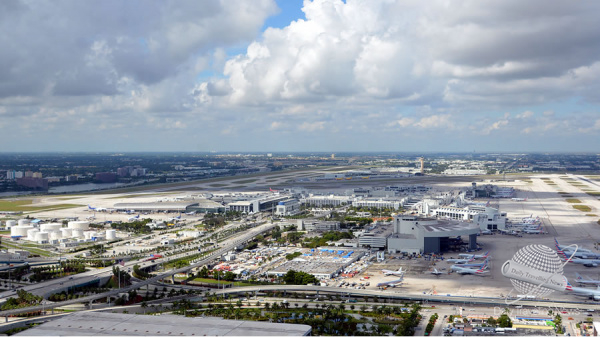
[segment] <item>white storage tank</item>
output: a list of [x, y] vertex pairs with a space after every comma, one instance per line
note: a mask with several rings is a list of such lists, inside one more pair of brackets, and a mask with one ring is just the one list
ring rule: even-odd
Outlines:
[[70, 228], [62, 228], [60, 229], [63, 238], [68, 238], [72, 237], [72, 229]]
[[40, 229], [43, 231], [51, 232], [52, 231], [58, 231], [62, 228], [62, 224], [60, 223], [48, 223], [46, 224], [42, 224], [40, 225]]
[[49, 233], [45, 232], [37, 232], [35, 235], [35, 240], [33, 241], [40, 242], [48, 242], [49, 238]]
[[13, 227], [17, 225], [17, 221], [15, 220], [7, 220], [6, 223], [6, 227], [9, 228]]
[[94, 236], [96, 236], [97, 232], [95, 231], [84, 231], [84, 238], [86, 239], [90, 239]]
[[34, 228], [27, 231], [27, 240], [31, 241], [35, 241], [36, 234], [39, 233], [39, 229], [35, 228]]
[[52, 231], [54, 232], [50, 232], [49, 235], [50, 240], [58, 240], [62, 238], [62, 232], [60, 231]]
[[18, 225], [21, 226], [25, 226], [30, 224], [30, 220], [28, 219], [22, 219], [18, 220]]
[[72, 229], [72, 237], [75, 238], [80, 238], [84, 236], [83, 232], [85, 232], [81, 229]]
[[103, 241], [105, 238], [104, 234], [95, 234], [91, 236], [91, 239], [94, 241]]
[[68, 228], [75, 229], [85, 230], [89, 229], [89, 222], [87, 221], [72, 221], [68, 222]]
[[108, 240], [112, 240], [116, 239], [116, 230], [112, 229], [108, 230], [106, 230], [106, 239]]
[[33, 226], [13, 226], [15, 227], [11, 227], [11, 236], [13, 236], [18, 237], [18, 236], [22, 237], [26, 237], [27, 235], [28, 230], [34, 229], [33, 228]]

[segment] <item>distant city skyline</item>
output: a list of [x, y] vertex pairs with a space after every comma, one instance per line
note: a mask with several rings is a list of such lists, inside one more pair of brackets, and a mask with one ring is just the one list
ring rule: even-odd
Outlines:
[[544, 1], [441, 2], [354, 0], [276, 1], [272, 0], [200, 1], [34, 1], [0, 0], [0, 137], [3, 152], [318, 152], [424, 152], [495, 152], [508, 153], [545, 152], [597, 152], [600, 139], [600, 22], [596, 19], [600, 3]]

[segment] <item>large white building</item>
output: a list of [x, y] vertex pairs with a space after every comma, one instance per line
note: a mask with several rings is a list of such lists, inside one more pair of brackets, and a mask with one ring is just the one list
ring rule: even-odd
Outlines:
[[363, 234], [359, 236], [358, 241], [358, 245], [362, 247], [381, 248], [385, 248], [387, 243], [388, 238], [391, 233], [387, 233], [387, 235], [383, 235], [378, 233], [373, 232], [369, 232]]
[[303, 231], [323, 231], [321, 232], [339, 230], [340, 226], [339, 222], [331, 221], [318, 221], [307, 219], [299, 219], [297, 223], [298, 230]]
[[507, 217], [506, 213], [499, 212], [498, 209], [490, 207], [469, 207], [464, 208], [450, 207], [441, 207], [433, 210], [433, 215], [439, 218], [451, 219], [455, 220], [468, 221], [478, 224], [481, 230], [505, 230]]
[[289, 195], [274, 195], [272, 196], [263, 196], [248, 200], [241, 200], [232, 202], [227, 205], [226, 208], [227, 211], [235, 211], [247, 213], [249, 214], [252, 213], [264, 211], [269, 211], [276, 212], [276, 207], [280, 201], [284, 201], [290, 199]]
[[281, 216], [289, 216], [298, 214], [300, 211], [300, 202], [296, 199], [287, 199], [289, 200], [280, 201], [277, 205], [276, 209], [275, 214]]
[[325, 206], [339, 206], [348, 204], [353, 201], [353, 197], [347, 196], [326, 195], [328, 196], [310, 196], [303, 199], [300, 201], [304, 204], [308, 204], [308, 205], [320, 207]]
[[352, 207], [365, 207], [383, 209], [387, 208], [390, 209], [399, 210], [403, 205], [403, 200], [395, 200], [373, 199], [361, 199], [352, 201]]
[[412, 215], [400, 215], [395, 218], [393, 223], [394, 229], [393, 235], [388, 238], [388, 243], [387, 248], [390, 253], [402, 252], [411, 253], [439, 253], [454, 248], [462, 242], [457, 237], [468, 236], [468, 241], [467, 245], [468, 249], [477, 249], [476, 237], [480, 230], [478, 225], [474, 223], [420, 217]]

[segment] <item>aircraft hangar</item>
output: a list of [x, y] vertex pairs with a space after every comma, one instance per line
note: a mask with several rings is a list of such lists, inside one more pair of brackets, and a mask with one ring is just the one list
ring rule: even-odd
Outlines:
[[[432, 218], [428, 218], [411, 215], [400, 215], [394, 218], [393, 225], [393, 233], [388, 239], [387, 244], [387, 248], [390, 253], [402, 252], [411, 253], [433, 253], [438, 254], [447, 251], [461, 249], [464, 245], [468, 250], [473, 250], [477, 249], [477, 235], [480, 231], [480, 227], [475, 223]], [[469, 241], [465, 244], [461, 239], [467, 235]]]

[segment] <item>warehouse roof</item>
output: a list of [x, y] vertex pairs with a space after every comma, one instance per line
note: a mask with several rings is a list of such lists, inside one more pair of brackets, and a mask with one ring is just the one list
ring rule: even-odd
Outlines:
[[200, 336], [204, 335], [221, 336], [298, 336], [309, 335], [312, 328], [308, 325], [235, 320], [227, 320], [216, 318], [192, 318], [174, 315], [155, 316], [96, 312], [77, 312], [56, 320], [48, 322], [15, 335], [22, 336], [103, 336], [109, 335], [130, 336], [191, 336], [195, 335]]

